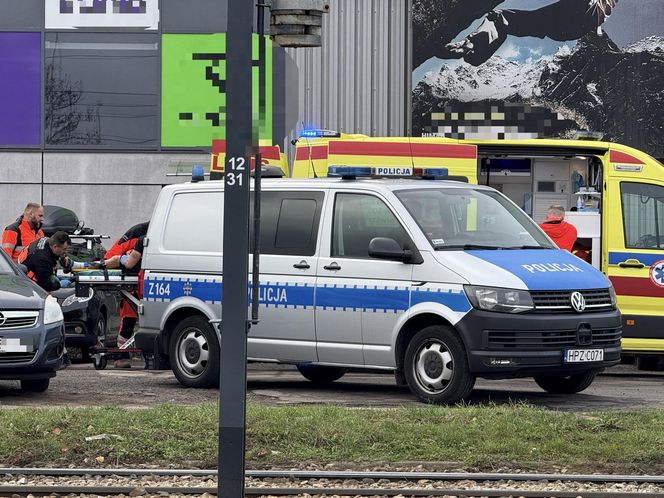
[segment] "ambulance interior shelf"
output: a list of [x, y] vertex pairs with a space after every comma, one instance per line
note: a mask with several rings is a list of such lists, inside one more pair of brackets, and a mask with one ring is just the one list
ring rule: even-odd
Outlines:
[[600, 213], [587, 211], [567, 211], [565, 214], [565, 220], [575, 226], [577, 230], [577, 241], [591, 249], [591, 264], [596, 268], [600, 269], [600, 261], [601, 245], [600, 241], [601, 233]]

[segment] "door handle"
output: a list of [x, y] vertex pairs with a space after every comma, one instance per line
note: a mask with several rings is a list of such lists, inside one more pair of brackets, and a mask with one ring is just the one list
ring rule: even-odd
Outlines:
[[640, 269], [645, 267], [645, 264], [641, 263], [640, 261], [636, 259], [630, 258], [625, 261], [618, 264], [619, 267], [624, 268], [631, 268]]
[[339, 270], [342, 268], [335, 262], [333, 262], [329, 265], [327, 265], [323, 267], [324, 269], [334, 271]]
[[302, 260], [302, 261], [293, 265], [294, 268], [299, 269], [309, 269], [310, 267], [310, 265], [304, 260]]

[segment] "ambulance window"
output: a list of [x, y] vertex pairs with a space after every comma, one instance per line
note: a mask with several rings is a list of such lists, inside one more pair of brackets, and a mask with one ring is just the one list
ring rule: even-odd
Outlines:
[[399, 221], [385, 203], [375, 196], [362, 194], [340, 194], [336, 194], [332, 238], [332, 257], [369, 258], [368, 252], [369, 242], [375, 237], [387, 237], [395, 239], [403, 248], [410, 244], [410, 239]]
[[[324, 194], [320, 192], [273, 192], [267, 191], [261, 193], [261, 238], [260, 249], [262, 254], [271, 254], [309, 256], [315, 254], [317, 237]], [[253, 250], [253, 225], [250, 226], [250, 240], [251, 250]], [[250, 220], [253, 220], [253, 196], [252, 194], [250, 213]]]
[[625, 248], [647, 248], [654, 249], [664, 247], [664, 187], [656, 185], [640, 183], [622, 182], [621, 187], [621, 195], [625, 244]]
[[223, 192], [187, 192], [174, 195], [170, 210], [166, 218], [166, 224], [164, 230], [163, 246], [165, 251], [208, 253], [222, 253], [223, 242], [222, 237], [222, 224], [216, 221], [223, 219]]

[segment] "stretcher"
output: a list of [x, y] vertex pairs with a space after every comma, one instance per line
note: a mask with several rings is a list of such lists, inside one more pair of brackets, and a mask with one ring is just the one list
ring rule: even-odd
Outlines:
[[[135, 294], [138, 284], [138, 276], [124, 273], [120, 270], [97, 269], [91, 270], [76, 270], [74, 278], [76, 296], [84, 297], [89, 295], [90, 289], [103, 290], [120, 294], [136, 312], [140, 303]], [[126, 355], [135, 353], [142, 354], [142, 350], [135, 347], [135, 341], [133, 335], [125, 343], [117, 347], [93, 346], [90, 350], [93, 361], [94, 368], [98, 370], [105, 369], [109, 360], [119, 359]]]

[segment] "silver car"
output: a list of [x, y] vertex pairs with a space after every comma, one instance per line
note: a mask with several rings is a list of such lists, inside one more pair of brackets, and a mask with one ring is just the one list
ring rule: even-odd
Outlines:
[[23, 391], [40, 392], [47, 390], [50, 380], [63, 365], [64, 341], [64, 325], [62, 311], [56, 299], [47, 293], [27, 277], [7, 256], [4, 252], [0, 250], [0, 380], [20, 380]]

